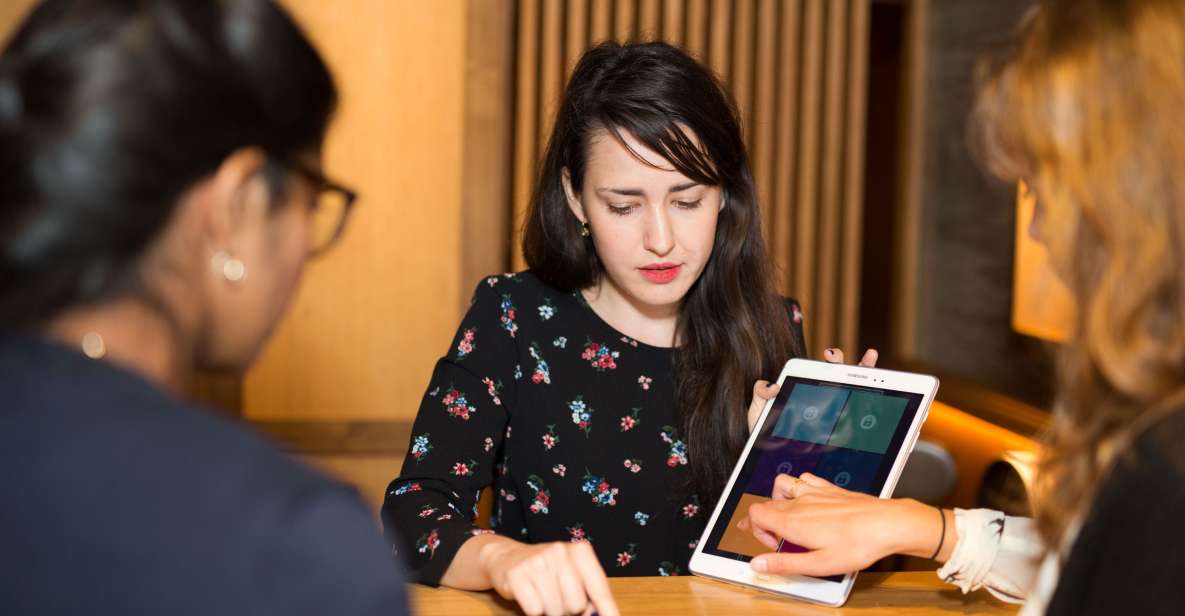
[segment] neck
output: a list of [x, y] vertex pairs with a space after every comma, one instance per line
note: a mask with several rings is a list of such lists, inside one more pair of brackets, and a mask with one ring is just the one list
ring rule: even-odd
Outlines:
[[46, 329], [48, 337], [82, 352], [84, 337], [93, 345], [96, 334], [101, 340], [102, 353], [95, 353], [95, 346], [89, 346], [87, 354], [99, 361], [107, 361], [135, 373], [174, 395], [183, 395], [193, 372], [193, 345], [183, 342], [181, 332], [159, 311], [137, 300], [118, 300], [107, 304], [68, 312], [52, 320]]
[[677, 346], [678, 341], [676, 337], [680, 306], [676, 304], [657, 306], [642, 303], [620, 291], [606, 276], [602, 275], [597, 284], [581, 291], [588, 304], [599, 317], [615, 329], [632, 338], [649, 345], [657, 347], [670, 347]]

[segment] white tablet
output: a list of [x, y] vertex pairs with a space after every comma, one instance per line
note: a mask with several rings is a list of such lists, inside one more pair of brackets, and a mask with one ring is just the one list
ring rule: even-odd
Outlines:
[[[759, 574], [748, 565], [753, 556], [771, 551], [750, 533], [737, 528], [738, 521], [746, 517], [750, 505], [769, 500], [776, 475], [809, 472], [847, 489], [889, 498], [911, 451], [938, 387], [938, 380], [931, 376], [793, 358], [785, 366], [779, 378], [781, 389], [766, 405], [693, 554], [689, 568], [695, 574], [832, 606], [845, 603], [855, 578], [855, 573], [824, 578]], [[784, 541], [778, 551], [801, 552], [803, 548]]]

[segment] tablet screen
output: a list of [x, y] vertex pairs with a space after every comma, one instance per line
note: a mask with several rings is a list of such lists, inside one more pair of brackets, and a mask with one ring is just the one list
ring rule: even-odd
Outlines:
[[[755, 555], [771, 551], [747, 532], [737, 529], [737, 523], [746, 516], [750, 505], [770, 500], [775, 478], [780, 474], [798, 475], [807, 471], [846, 489], [879, 496], [923, 398], [923, 394], [865, 387], [787, 376], [746, 460], [704, 548], [706, 553], [747, 562]], [[780, 551], [805, 551], [799, 547], [785, 542]], [[842, 576], [827, 579], [841, 580]]]

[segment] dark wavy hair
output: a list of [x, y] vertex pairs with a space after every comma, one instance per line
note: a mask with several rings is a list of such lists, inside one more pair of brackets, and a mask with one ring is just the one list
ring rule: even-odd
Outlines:
[[45, 0], [26, 19], [0, 55], [0, 293], [0, 328], [35, 328], [64, 309], [142, 290], [137, 265], [144, 251], [164, 229], [184, 191], [217, 168], [226, 157], [239, 148], [257, 146], [271, 157], [266, 174], [274, 195], [283, 187], [282, 162], [320, 145], [336, 103], [336, 90], [328, 68], [291, 18], [271, 0]]
[[[525, 223], [523, 249], [527, 264], [541, 280], [561, 290], [577, 290], [595, 285], [604, 271], [590, 239], [580, 236], [580, 223], [568, 208], [562, 184], [563, 169], [569, 170], [572, 186], [582, 186], [590, 137], [605, 129], [620, 140], [624, 130], [650, 149], [659, 153], [690, 180], [721, 188], [726, 202], [719, 215], [713, 252], [704, 270], [683, 299], [677, 329], [680, 344], [675, 353], [675, 397], [682, 435], [688, 445], [691, 488], [710, 505], [717, 499], [748, 435], [746, 412], [754, 381], [776, 376], [784, 362], [803, 353], [793, 334], [786, 306], [777, 294], [772, 269], [761, 230], [760, 213], [737, 110], [712, 72], [682, 51], [662, 42], [621, 45], [608, 41], [587, 51], [577, 64], [564, 93]], [[685, 134], [683, 127], [694, 133], [695, 142]]]

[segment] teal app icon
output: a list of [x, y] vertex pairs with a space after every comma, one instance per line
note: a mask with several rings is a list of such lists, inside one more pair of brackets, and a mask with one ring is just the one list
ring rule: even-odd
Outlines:
[[903, 414], [907, 402], [905, 398], [884, 395], [877, 392], [856, 391], [846, 400], [846, 405], [838, 418], [827, 445], [882, 454], [886, 452]]
[[843, 388], [796, 384], [793, 389], [773, 430], [773, 437], [823, 444], [827, 444], [850, 392]]

